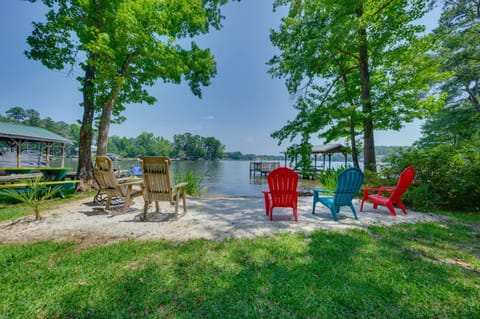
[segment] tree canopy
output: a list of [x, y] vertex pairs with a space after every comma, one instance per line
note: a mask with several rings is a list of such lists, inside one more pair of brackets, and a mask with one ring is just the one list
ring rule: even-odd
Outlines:
[[93, 124], [96, 112], [100, 112], [97, 150], [100, 155], [106, 155], [109, 127], [113, 117], [118, 121], [122, 121], [121, 113], [129, 103], [144, 103], [152, 104], [157, 100], [145, 89], [160, 80], [164, 82], [179, 83], [185, 80], [189, 85], [193, 94], [201, 97], [201, 87], [210, 84], [210, 80], [216, 73], [215, 59], [209, 49], [203, 49], [191, 40], [188, 48], [187, 42], [195, 36], [209, 32], [211, 28], [220, 29], [222, 18], [219, 7], [228, 0], [114, 0], [110, 1], [92, 0], [28, 0], [32, 2], [40, 1], [49, 8], [45, 22], [35, 22], [33, 34], [26, 40], [31, 48], [26, 54], [29, 58], [41, 61], [47, 68], [56, 69], [73, 68], [78, 65], [85, 73], [78, 77], [83, 95], [84, 114], [80, 136], [80, 156], [78, 173], [81, 178], [91, 177], [91, 144]]
[[423, 136], [416, 145], [422, 148], [431, 148], [442, 144], [459, 147], [466, 143], [476, 140], [480, 137], [480, 98], [479, 94], [480, 86], [480, 40], [478, 36], [480, 29], [480, 0], [462, 0], [460, 1], [445, 1], [438, 26], [434, 31], [433, 39], [440, 44], [434, 54], [444, 72], [449, 72], [452, 76], [446, 80], [440, 82], [439, 89], [448, 94], [445, 107], [427, 120], [423, 126]]
[[451, 72], [453, 76], [442, 83], [442, 90], [448, 93], [448, 105], [466, 104], [480, 112], [480, 43], [480, 1], [476, 0], [445, 0], [443, 10], [439, 22], [439, 26], [434, 31], [436, 36], [436, 40], [440, 43], [440, 47], [437, 52], [443, 70]]
[[357, 152], [357, 137], [363, 135], [364, 164], [366, 169], [375, 170], [375, 158], [373, 130], [400, 129], [404, 123], [423, 117], [441, 105], [442, 99], [438, 96], [425, 96], [431, 84], [443, 76], [438, 71], [438, 61], [426, 53], [434, 49], [435, 43], [427, 38], [418, 37], [426, 28], [413, 22], [427, 13], [434, 1], [407, 0], [393, 1], [276, 0], [275, 6], [289, 5], [288, 15], [284, 17], [278, 31], [271, 31], [271, 42], [280, 49], [280, 54], [269, 60], [271, 76], [285, 78], [288, 91], [296, 97], [297, 117], [271, 135], [281, 142], [286, 139], [292, 140], [299, 134], [302, 138], [302, 143], [307, 143], [310, 136], [316, 134], [328, 142], [342, 138], [349, 138], [354, 157]]

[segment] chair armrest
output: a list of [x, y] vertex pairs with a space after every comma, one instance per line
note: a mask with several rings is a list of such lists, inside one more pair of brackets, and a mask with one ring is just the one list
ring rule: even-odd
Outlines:
[[335, 191], [331, 190], [314, 190], [321, 193], [335, 193]]
[[380, 191], [387, 191], [391, 192], [395, 190], [398, 187], [394, 186], [382, 186], [377, 189]]
[[363, 189], [363, 198], [365, 198], [369, 196], [371, 190], [372, 191], [378, 191], [378, 188], [374, 187], [367, 187]]
[[178, 184], [177, 184], [171, 188], [173, 189], [171, 190], [179, 188], [183, 188], [187, 186], [188, 184], [187, 182], [183, 182]]
[[138, 185], [143, 185], [143, 180], [139, 179], [135, 179], [137, 180], [132, 180], [128, 181], [126, 180], [121, 183], [118, 184], [121, 186]]
[[383, 186], [379, 187], [368, 187], [363, 189], [363, 192], [364, 196], [368, 196], [371, 190], [377, 192], [377, 194], [381, 194], [383, 192], [393, 192], [396, 188], [396, 186]]
[[335, 194], [335, 191], [331, 190], [315, 189], [313, 189], [313, 192], [327, 194]]

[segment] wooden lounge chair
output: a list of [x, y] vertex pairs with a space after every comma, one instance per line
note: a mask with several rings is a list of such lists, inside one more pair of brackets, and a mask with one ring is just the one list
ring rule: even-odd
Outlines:
[[183, 182], [171, 187], [169, 169], [170, 163], [170, 159], [166, 157], [154, 156], [145, 156], [142, 160], [142, 169], [144, 184], [144, 188], [143, 195], [145, 203], [144, 210], [144, 214], [143, 218], [146, 219], [149, 205], [153, 202], [155, 202], [156, 212], [159, 212], [159, 201], [168, 201], [171, 205], [175, 205], [175, 214], [178, 214], [179, 201], [182, 200], [184, 212], [187, 212], [186, 203], [186, 189], [187, 183]]
[[[325, 190], [313, 190], [313, 208], [312, 213], [315, 214], [315, 206], [318, 201], [330, 209], [333, 219], [336, 221], [341, 206], [348, 206], [352, 211], [355, 219], [358, 219], [355, 209], [352, 203], [352, 200], [359, 191], [364, 179], [364, 174], [359, 168], [349, 168], [338, 175], [337, 186], [335, 191]], [[325, 194], [322, 196], [319, 194]]]
[[[373, 208], [376, 209], [379, 204], [387, 207], [389, 211], [393, 216], [397, 215], [395, 211], [394, 205], [396, 205], [401, 209], [404, 214], [408, 214], [403, 203], [401, 200], [401, 197], [406, 191], [413, 181], [415, 174], [414, 167], [408, 167], [400, 174], [398, 182], [396, 186], [383, 186], [376, 188], [364, 188], [360, 209], [361, 212], [363, 208], [364, 201], [371, 201], [373, 204]], [[388, 196], [384, 196], [388, 194]]]
[[112, 207], [111, 207], [113, 199], [119, 199], [123, 200], [122, 214], [127, 212], [132, 202], [132, 198], [137, 197], [142, 195], [142, 190], [132, 188], [136, 185], [139, 186], [143, 185], [141, 180], [128, 178], [126, 179], [118, 180], [114, 174], [111, 161], [107, 156], [96, 156], [96, 163], [93, 171], [94, 177], [98, 184], [99, 188], [99, 193], [105, 193], [107, 198], [105, 208], [106, 211], [110, 211]]
[[271, 221], [273, 218], [273, 208], [277, 207], [292, 208], [295, 221], [298, 222], [297, 208], [298, 200], [298, 194], [297, 187], [299, 178], [297, 173], [291, 169], [286, 167], [280, 167], [271, 171], [267, 176], [267, 180], [269, 187], [269, 191], [263, 191], [265, 200], [265, 204], [266, 214], [269, 215]]

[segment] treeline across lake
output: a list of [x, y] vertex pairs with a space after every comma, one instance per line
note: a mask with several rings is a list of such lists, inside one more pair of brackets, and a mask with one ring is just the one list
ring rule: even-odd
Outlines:
[[[136, 137], [126, 138], [128, 137], [110, 136], [108, 144], [108, 153], [116, 154], [126, 158], [135, 158], [141, 156], [167, 156], [172, 158], [176, 158], [196, 160], [200, 159], [209, 160], [227, 159], [230, 160], [271, 160], [284, 161], [284, 155], [272, 155], [244, 154], [238, 151], [230, 152], [225, 152], [225, 145], [220, 141], [214, 137], [204, 137], [190, 133], [178, 134], [173, 137], [173, 141], [170, 141], [160, 136], [156, 136], [152, 133], [147, 132], [143, 132]], [[62, 121], [57, 122], [49, 117], [45, 118], [41, 118], [39, 113], [35, 110], [31, 109], [26, 110], [20, 107], [12, 107], [5, 112], [5, 116], [0, 115], [0, 121], [43, 128], [48, 130], [71, 140], [72, 144], [66, 146], [66, 156], [73, 156], [77, 155], [80, 127], [77, 123], [72, 124], [68, 124]], [[376, 150], [377, 154], [380, 158], [386, 158], [392, 155], [398, 154], [402, 147], [394, 146], [377, 146]], [[38, 143], [26, 143], [22, 146], [24, 150], [35, 151], [42, 151], [42, 145]], [[331, 157], [333, 161], [343, 161], [343, 155], [339, 154], [335, 154]], [[0, 142], [2, 147], [8, 147], [4, 142]], [[54, 147], [53, 152], [58, 151]]]

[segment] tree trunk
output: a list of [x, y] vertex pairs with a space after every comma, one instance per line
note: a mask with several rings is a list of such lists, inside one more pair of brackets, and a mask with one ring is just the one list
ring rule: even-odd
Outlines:
[[[376, 172], [375, 146], [374, 143], [373, 120], [371, 114], [372, 110], [371, 95], [369, 71], [368, 60], [369, 59], [368, 52], [367, 32], [365, 27], [361, 25], [358, 32], [359, 38], [359, 53], [360, 59], [359, 64], [359, 68], [361, 84], [361, 98], [363, 118], [364, 142], [364, 169]], [[360, 18], [363, 14], [363, 9], [357, 9], [357, 16]]]
[[104, 104], [102, 111], [99, 128], [98, 134], [97, 147], [97, 155], [102, 156], [106, 156], [107, 152], [108, 140], [109, 129], [111, 120], [111, 116], [113, 108], [120, 94], [121, 90], [122, 83], [120, 81], [117, 85], [113, 90], [111, 96], [113, 97], [109, 101]]
[[358, 153], [356, 145], [356, 139], [355, 128], [354, 124], [353, 119], [351, 119], [350, 128], [350, 140], [352, 152], [352, 161], [355, 168], [360, 168], [359, 166], [358, 157]]
[[109, 130], [111, 118], [111, 114], [113, 109], [113, 101], [108, 101], [104, 106], [102, 110], [101, 118], [99, 127], [97, 145], [97, 155], [102, 156], [106, 156], [107, 153], [108, 137]]
[[83, 99], [84, 109], [82, 123], [80, 130], [79, 149], [79, 158], [77, 172], [77, 177], [80, 181], [80, 184], [77, 188], [76, 192], [85, 192], [89, 191], [93, 180], [91, 147], [93, 132], [92, 134], [93, 127], [94, 113], [95, 109], [92, 97], [93, 87], [93, 80], [95, 76], [95, 68], [88, 64], [85, 74], [83, 93]]

